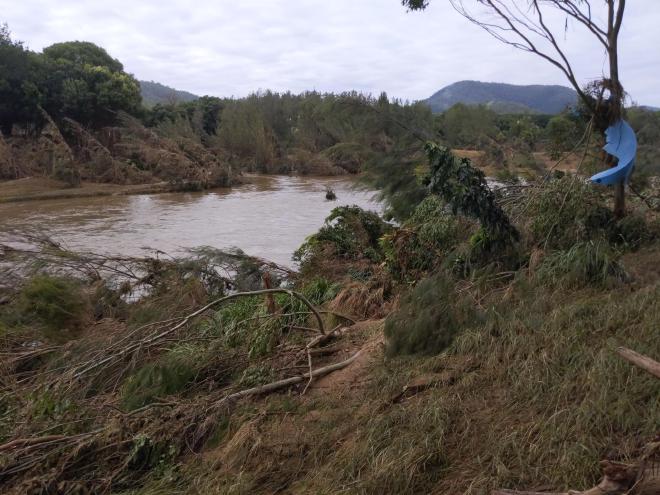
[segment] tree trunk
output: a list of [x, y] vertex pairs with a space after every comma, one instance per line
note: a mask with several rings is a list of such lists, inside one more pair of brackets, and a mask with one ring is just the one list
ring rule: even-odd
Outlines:
[[[610, 73], [610, 85], [609, 89], [610, 93], [609, 120], [610, 125], [622, 118], [623, 114], [623, 108], [624, 92], [619, 78], [618, 55], [618, 37], [625, 8], [625, 0], [620, 1], [618, 7], [615, 12], [615, 4], [614, 0], [608, 0], [608, 53]], [[625, 182], [623, 181], [614, 186], [615, 199], [614, 212], [615, 219], [619, 219], [625, 216]], [[608, 156], [608, 163], [610, 167], [617, 166], [614, 157]]]
[[[622, 181], [614, 185], [614, 205], [613, 214], [616, 219], [622, 219], [625, 215], [625, 183]], [[617, 166], [616, 159], [612, 156], [603, 152], [604, 156], [604, 162], [606, 166], [611, 168]]]

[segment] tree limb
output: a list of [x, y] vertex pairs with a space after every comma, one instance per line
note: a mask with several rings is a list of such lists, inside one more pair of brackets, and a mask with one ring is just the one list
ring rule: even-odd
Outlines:
[[618, 347], [616, 351], [622, 358], [643, 369], [657, 378], [660, 378], [660, 363], [651, 358], [645, 356], [625, 347]]
[[251, 388], [234, 393], [227, 396], [216, 403], [218, 405], [233, 400], [255, 395], [260, 395], [272, 392], [293, 385], [300, 383], [307, 379], [311, 381], [315, 378], [326, 375], [332, 372], [345, 368], [357, 359], [361, 353], [361, 349], [346, 360], [311, 371], [301, 375], [292, 377]]

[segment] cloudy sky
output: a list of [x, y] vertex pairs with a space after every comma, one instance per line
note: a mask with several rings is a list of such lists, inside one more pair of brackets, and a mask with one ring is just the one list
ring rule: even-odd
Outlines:
[[[79, 40], [92, 41], [104, 47], [139, 79], [153, 80], [198, 94], [241, 97], [256, 89], [341, 91], [352, 89], [374, 93], [384, 90], [393, 96], [411, 100], [424, 98], [445, 85], [465, 79], [523, 84], [538, 83], [565, 84], [561, 73], [541, 60], [499, 43], [455, 13], [446, 0], [434, 0], [425, 12], [407, 13], [398, 0], [32, 0], [0, 0], [0, 22], [7, 22], [15, 38], [26, 41], [31, 49], [38, 50], [58, 41]], [[629, 2], [620, 41], [621, 78], [633, 101], [660, 107], [660, 0], [635, 0]], [[560, 35], [582, 82], [597, 78], [604, 72], [604, 52], [574, 25], [563, 34], [563, 20], [557, 20], [562, 26]]]

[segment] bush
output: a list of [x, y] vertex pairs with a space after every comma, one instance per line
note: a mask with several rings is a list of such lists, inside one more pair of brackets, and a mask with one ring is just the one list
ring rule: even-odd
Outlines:
[[434, 354], [440, 352], [449, 346], [456, 335], [473, 321], [476, 317], [474, 309], [467, 303], [458, 297], [450, 280], [440, 275], [422, 280], [414, 289], [403, 297], [398, 311], [390, 314], [385, 323], [385, 335], [387, 340], [386, 353], [390, 356], [404, 354]]
[[314, 256], [325, 252], [325, 248], [330, 248], [334, 255], [352, 260], [366, 258], [372, 261], [380, 261], [382, 254], [379, 244], [379, 239], [391, 228], [374, 212], [366, 211], [357, 206], [342, 206], [333, 209], [330, 215], [326, 218], [325, 223], [317, 233], [309, 237], [294, 254], [294, 260], [304, 264], [311, 261]]
[[644, 217], [633, 213], [619, 220], [615, 219], [611, 209], [607, 205], [601, 190], [573, 176], [563, 176], [553, 180], [539, 191], [533, 192], [529, 200], [529, 208], [526, 214], [531, 220], [529, 227], [533, 241], [549, 248], [568, 250], [575, 244], [590, 241], [605, 241], [626, 249], [636, 249], [643, 244], [653, 239], [654, 235]]
[[626, 278], [626, 272], [617, 260], [618, 256], [610, 247], [606, 241], [589, 241], [576, 244], [567, 250], [554, 252], [543, 261], [538, 270], [537, 277], [541, 282], [558, 283], [564, 283], [571, 286], [594, 285], [603, 285], [614, 279], [622, 280]]
[[599, 190], [584, 181], [573, 176], [564, 176], [550, 182], [539, 191], [534, 191], [529, 199], [529, 208], [526, 216], [531, 219], [530, 230], [534, 241], [547, 247], [559, 249], [567, 249], [579, 242], [606, 238], [614, 220], [611, 210], [607, 208], [603, 197]]
[[399, 278], [416, 277], [421, 272], [430, 271], [439, 265], [447, 253], [451, 250], [460, 242], [466, 239], [471, 227], [466, 219], [452, 214], [448, 212], [444, 203], [437, 195], [430, 195], [420, 203], [409, 220], [402, 227], [391, 234], [386, 235], [380, 240], [390, 272]]
[[631, 214], [616, 222], [610, 230], [610, 234], [609, 239], [611, 243], [620, 245], [633, 250], [648, 242], [653, 239], [654, 235], [643, 216], [636, 214]]
[[322, 154], [330, 160], [335, 166], [339, 167], [349, 173], [354, 174], [360, 172], [363, 163], [365, 163], [371, 155], [370, 150], [358, 143], [338, 143], [324, 150]]
[[61, 337], [61, 333], [66, 330], [73, 331], [78, 330], [84, 322], [88, 305], [80, 285], [73, 280], [46, 275], [40, 275], [33, 278], [24, 286], [19, 295], [18, 301], [19, 311], [27, 317], [34, 320], [49, 332], [53, 333], [57, 332], [57, 337]]

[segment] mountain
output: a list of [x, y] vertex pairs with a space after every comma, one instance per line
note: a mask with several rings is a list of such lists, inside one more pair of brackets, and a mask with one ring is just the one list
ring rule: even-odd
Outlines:
[[200, 97], [189, 92], [175, 89], [153, 81], [139, 81], [143, 101], [146, 106], [152, 106], [158, 104], [176, 103], [194, 101]]
[[577, 95], [574, 90], [563, 86], [553, 85], [516, 85], [500, 83], [490, 83], [475, 81], [461, 81], [442, 88], [424, 101], [436, 113], [443, 112], [457, 103], [472, 104], [484, 104], [499, 113], [534, 113], [555, 114], [576, 103]]

